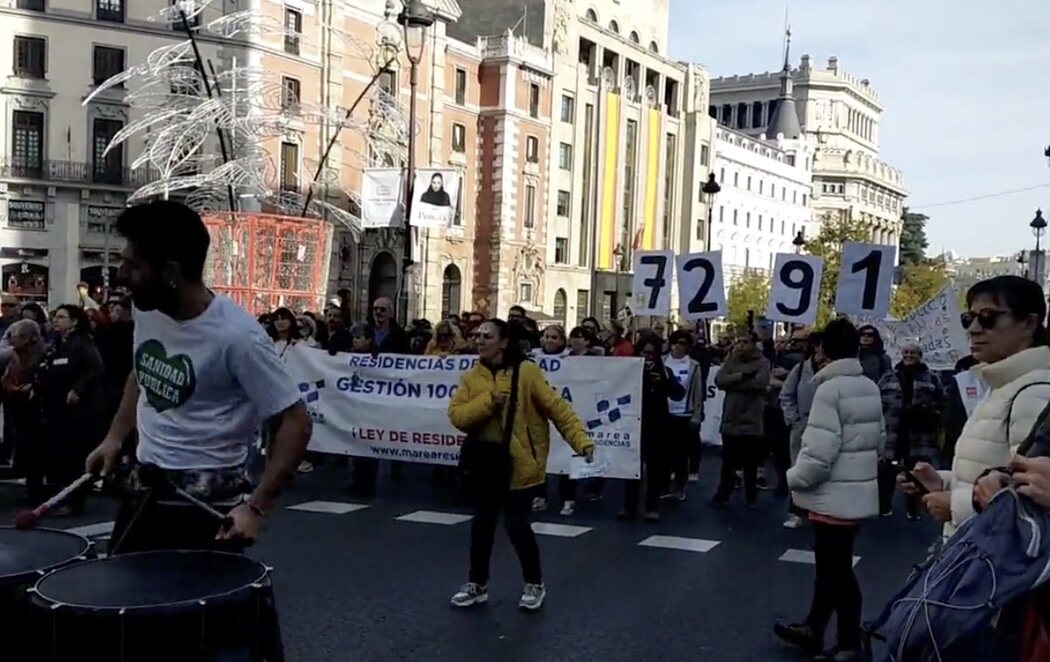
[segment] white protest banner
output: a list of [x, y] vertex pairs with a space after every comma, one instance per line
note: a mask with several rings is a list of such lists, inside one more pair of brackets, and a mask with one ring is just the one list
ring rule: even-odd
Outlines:
[[704, 405], [704, 420], [699, 431], [702, 444], [718, 446], [722, 445], [720, 429], [723, 411], [725, 392], [715, 386], [715, 378], [721, 368], [716, 365], [712, 365], [709, 370]]
[[414, 181], [410, 221], [411, 225], [418, 228], [446, 228], [450, 226], [455, 216], [459, 197], [460, 175], [456, 170], [418, 169]]
[[842, 263], [838, 278], [835, 305], [836, 312], [840, 314], [869, 316], [882, 318], [888, 315], [892, 290], [896, 252], [896, 246], [848, 242], [843, 245]]
[[689, 322], [700, 319], [721, 317], [726, 315], [727, 310], [721, 251], [681, 255], [677, 256], [677, 270], [681, 317]]
[[362, 172], [361, 204], [361, 214], [362, 228], [367, 229], [401, 227], [400, 206], [402, 190], [402, 170], [394, 168], [368, 168]]
[[823, 261], [820, 257], [792, 254], [777, 254], [773, 274], [771, 292], [765, 318], [772, 320], [809, 325], [815, 322], [818, 310], [818, 298], [822, 277]]
[[[449, 401], [463, 374], [474, 366], [476, 356], [427, 356], [344, 354], [333, 355], [299, 345], [287, 350], [284, 358], [291, 376], [295, 379], [314, 423], [310, 449], [319, 452], [434, 464], [456, 465], [464, 435], [450, 424], [447, 413]], [[553, 388], [571, 403], [596, 447], [607, 478], [640, 478], [642, 367], [641, 358], [570, 357], [538, 359]], [[548, 473], [568, 474], [573, 451], [552, 427]]]
[[858, 325], [870, 324], [876, 327], [883, 339], [887, 352], [895, 365], [900, 359], [900, 348], [906, 343], [917, 343], [923, 351], [923, 361], [933, 370], [951, 370], [959, 360], [969, 353], [968, 337], [960, 322], [960, 313], [952, 285], [946, 285], [943, 289], [899, 321], [886, 320], [878, 321], [863, 317], [856, 318]]
[[668, 317], [670, 313], [671, 289], [673, 273], [670, 267], [674, 256], [673, 252], [669, 250], [659, 251], [638, 251], [634, 253], [632, 292], [630, 307], [635, 316], [645, 315], [661, 317]]

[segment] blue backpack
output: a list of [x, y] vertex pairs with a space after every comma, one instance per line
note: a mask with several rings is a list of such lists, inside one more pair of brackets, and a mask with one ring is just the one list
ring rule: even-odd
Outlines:
[[[984, 512], [966, 521], [944, 545], [911, 573], [903, 589], [892, 599], [878, 619], [867, 627], [867, 659], [892, 662], [1015, 662], [1020, 656], [1020, 630], [1023, 617], [1023, 599], [1050, 578], [1050, 513], [1009, 488], [995, 496]], [[885, 645], [873, 645], [872, 639]]]

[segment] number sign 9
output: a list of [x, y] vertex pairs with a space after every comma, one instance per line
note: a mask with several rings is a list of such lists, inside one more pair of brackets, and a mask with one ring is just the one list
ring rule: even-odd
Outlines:
[[842, 264], [838, 279], [835, 307], [837, 313], [853, 315], [872, 316], [881, 319], [889, 313], [896, 253], [895, 246], [854, 243], [846, 243], [843, 248]]
[[633, 314], [665, 317], [669, 316], [671, 288], [673, 273], [670, 267], [673, 259], [673, 251], [637, 251], [634, 256], [631, 307]]
[[699, 319], [720, 317], [726, 314], [726, 303], [722, 262], [722, 253], [718, 252], [705, 252], [677, 256], [677, 269], [681, 318], [692, 322]]
[[820, 257], [781, 253], [777, 254], [772, 282], [772, 289], [766, 315], [767, 319], [804, 324], [814, 324], [818, 310], [818, 296], [822, 277], [823, 261]]

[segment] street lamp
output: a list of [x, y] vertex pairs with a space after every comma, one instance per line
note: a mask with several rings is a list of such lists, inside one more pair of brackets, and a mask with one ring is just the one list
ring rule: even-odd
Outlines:
[[1026, 252], [1023, 250], [1019, 252], [1019, 253], [1016, 259], [1017, 263], [1019, 264], [1020, 274], [1022, 277], [1026, 276], [1026, 272], [1025, 267], [1027, 261], [1026, 258]]
[[795, 247], [796, 254], [800, 254], [806, 242], [805, 237], [804, 228], [798, 231], [791, 244]]
[[409, 61], [410, 81], [408, 156], [406, 176], [404, 184], [405, 196], [405, 214], [403, 228], [404, 241], [402, 295], [403, 320], [407, 323], [408, 319], [409, 297], [408, 287], [410, 270], [413, 264], [410, 219], [413, 186], [415, 175], [415, 146], [417, 107], [418, 70], [423, 54], [427, 29], [434, 24], [434, 16], [424, 5], [422, 0], [405, 0], [402, 11], [398, 17], [398, 24], [403, 27], [405, 51]]
[[715, 174], [711, 172], [701, 190], [704, 196], [707, 207], [708, 215], [707, 232], [705, 250], [711, 250], [711, 230], [713, 219], [713, 207], [716, 199], [721, 190], [720, 186], [716, 180]]
[[1041, 209], [1039, 209], [1030, 224], [1032, 232], [1036, 239], [1036, 252], [1039, 253], [1041, 246], [1041, 239], [1045, 232], [1047, 227], [1047, 221], [1043, 218]]

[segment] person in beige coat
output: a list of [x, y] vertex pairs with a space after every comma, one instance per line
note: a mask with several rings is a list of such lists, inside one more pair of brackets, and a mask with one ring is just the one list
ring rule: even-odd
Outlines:
[[727, 505], [734, 488], [736, 469], [743, 469], [745, 498], [749, 508], [753, 508], [758, 494], [757, 477], [758, 466], [764, 455], [764, 411], [767, 387], [771, 378], [769, 362], [757, 348], [757, 339], [753, 333], [746, 332], [737, 337], [733, 350], [714, 379], [716, 386], [725, 391], [721, 429], [723, 452], [719, 487], [711, 503], [718, 508]]
[[[988, 386], [988, 391], [967, 421], [958, 440], [951, 470], [938, 472], [930, 464], [918, 463], [911, 474], [930, 492], [922, 498], [927, 511], [935, 518], [945, 523], [945, 535], [951, 535], [959, 525], [974, 514], [973, 500], [989, 497], [1000, 489], [1003, 476], [991, 470], [1007, 466], [1050, 399], [1050, 351], [1045, 323], [1047, 308], [1044, 293], [1038, 283], [1016, 276], [1000, 276], [975, 284], [967, 293], [967, 310], [960, 318], [970, 337], [972, 354], [980, 363], [970, 369]], [[907, 492], [914, 493], [919, 489], [902, 476], [899, 481]], [[984, 484], [975, 490], [978, 480]]]

